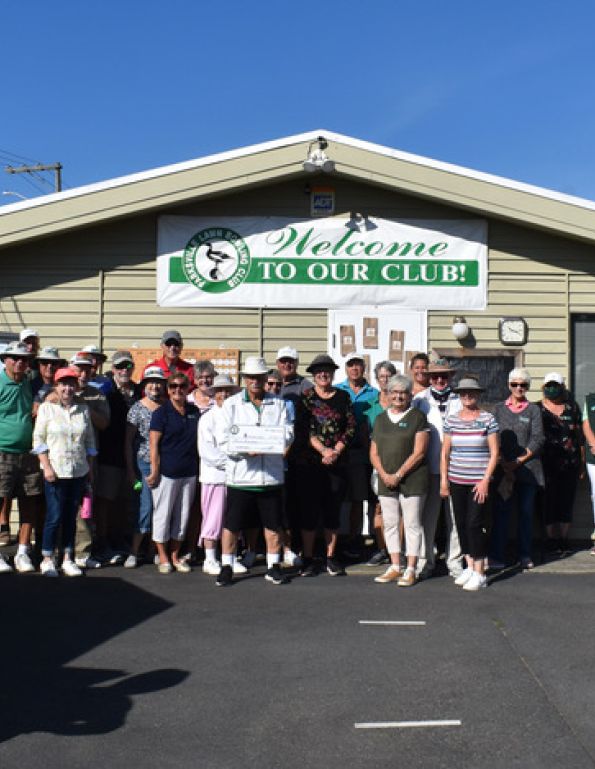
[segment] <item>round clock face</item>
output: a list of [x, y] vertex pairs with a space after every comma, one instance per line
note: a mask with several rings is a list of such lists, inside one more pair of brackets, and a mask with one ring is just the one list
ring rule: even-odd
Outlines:
[[500, 327], [500, 338], [502, 343], [507, 344], [524, 344], [526, 340], [526, 326], [525, 321], [521, 318], [510, 318], [508, 319], [502, 319]]

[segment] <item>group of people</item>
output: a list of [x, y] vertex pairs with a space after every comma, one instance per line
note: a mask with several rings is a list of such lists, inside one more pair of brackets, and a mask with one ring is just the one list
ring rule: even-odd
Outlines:
[[[408, 587], [436, 572], [438, 550], [436, 540], [439, 520], [444, 522], [446, 568], [456, 584], [471, 592], [486, 587], [486, 569], [506, 566], [510, 516], [515, 500], [518, 508], [518, 554], [522, 568], [532, 569], [533, 516], [540, 488], [549, 548], [558, 554], [567, 550], [574, 495], [586, 462], [595, 489], [595, 395], [588, 395], [582, 414], [556, 371], [544, 377], [542, 401], [532, 405], [526, 397], [531, 381], [527, 369], [515, 368], [508, 377], [510, 396], [490, 412], [480, 408], [481, 383], [465, 373], [455, 387], [449, 362], [418, 353], [411, 359], [407, 375], [399, 374], [390, 360], [375, 366], [376, 388], [366, 380], [364, 356], [353, 352], [346, 361], [346, 379], [334, 385], [338, 367], [329, 355], [317, 355], [306, 368], [311, 380], [298, 374], [298, 352], [289, 346], [279, 349], [274, 369], [260, 357], [245, 358], [240, 387], [206, 360], [193, 364], [182, 359], [183, 339], [178, 330], [166, 329], [161, 338], [162, 357], [148, 364], [134, 382], [134, 357], [124, 349], [112, 354], [110, 371], [101, 373], [108, 356], [92, 344], [65, 361], [55, 347], [42, 347], [36, 330], [27, 329], [0, 354], [4, 369], [0, 375], [0, 546], [10, 543], [10, 505], [17, 498], [20, 522], [14, 568], [21, 573], [39, 570], [46, 576], [75, 576], [110, 563], [134, 569], [146, 558], [153, 560], [160, 574], [189, 573], [202, 550], [202, 570], [223, 587], [253, 567], [259, 550], [266, 552], [265, 580], [276, 585], [287, 582], [287, 574], [341, 576], [347, 559], [362, 558], [364, 506], [377, 547], [367, 563], [388, 567], [374, 581]], [[0, 573], [13, 570], [9, 560], [0, 554]], [[34, 531], [37, 557], [31, 548]]]

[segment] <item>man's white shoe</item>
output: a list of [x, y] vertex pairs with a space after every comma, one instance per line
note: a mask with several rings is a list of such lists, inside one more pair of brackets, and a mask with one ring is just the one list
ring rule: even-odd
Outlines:
[[302, 558], [297, 554], [291, 550], [284, 551], [283, 565], [290, 567], [301, 567], [303, 564]]
[[15, 569], [20, 573], [30, 573], [35, 571], [35, 567], [34, 567], [28, 554], [26, 553], [22, 553], [16, 555], [14, 559]]
[[9, 564], [4, 557], [5, 556], [0, 555], [0, 573], [8, 573], [13, 571], [12, 567]]
[[463, 590], [470, 591], [477, 591], [483, 588], [487, 588], [487, 578], [483, 575], [477, 572], [474, 572], [470, 579], [463, 585]]
[[244, 574], [248, 572], [248, 568], [242, 563], [237, 560], [235, 560], [232, 568], [233, 574]]
[[219, 561], [210, 559], [212, 560], [206, 560], [203, 562], [202, 569], [203, 573], [210, 575], [218, 576], [221, 570], [221, 565]]
[[454, 581], [454, 584], [458, 586], [464, 586], [468, 580], [472, 577], [474, 573], [473, 569], [466, 567], [461, 573]]
[[62, 564], [61, 568], [63, 573], [69, 577], [78, 577], [82, 575], [81, 569], [77, 566], [75, 562], [69, 559], [65, 559]]
[[49, 577], [58, 577], [58, 572], [55, 565], [53, 559], [51, 560], [42, 560], [40, 567], [41, 575]]

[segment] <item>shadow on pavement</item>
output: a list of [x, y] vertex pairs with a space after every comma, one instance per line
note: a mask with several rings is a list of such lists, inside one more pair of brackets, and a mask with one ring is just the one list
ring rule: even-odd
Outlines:
[[122, 726], [133, 703], [131, 696], [153, 692], [178, 685], [189, 675], [188, 670], [162, 669], [131, 676], [125, 670], [77, 667], [68, 663], [120, 634], [168, 609], [171, 603], [118, 579], [44, 579], [38, 576], [5, 575], [1, 581], [3, 630], [1, 635], [2, 685], [0, 692], [0, 742], [31, 732], [49, 732], [62, 735], [84, 735], [108, 733]]

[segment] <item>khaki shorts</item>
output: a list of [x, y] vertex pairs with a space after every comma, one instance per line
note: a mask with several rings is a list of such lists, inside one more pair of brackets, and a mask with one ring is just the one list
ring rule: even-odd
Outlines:
[[100, 464], [98, 467], [97, 477], [95, 485], [95, 496], [100, 497], [112, 502], [118, 499], [125, 498], [131, 493], [132, 489], [128, 488], [126, 472], [124, 468]]
[[14, 453], [0, 452], [0, 498], [14, 498], [39, 496], [42, 492], [42, 476], [38, 457], [30, 453]]

